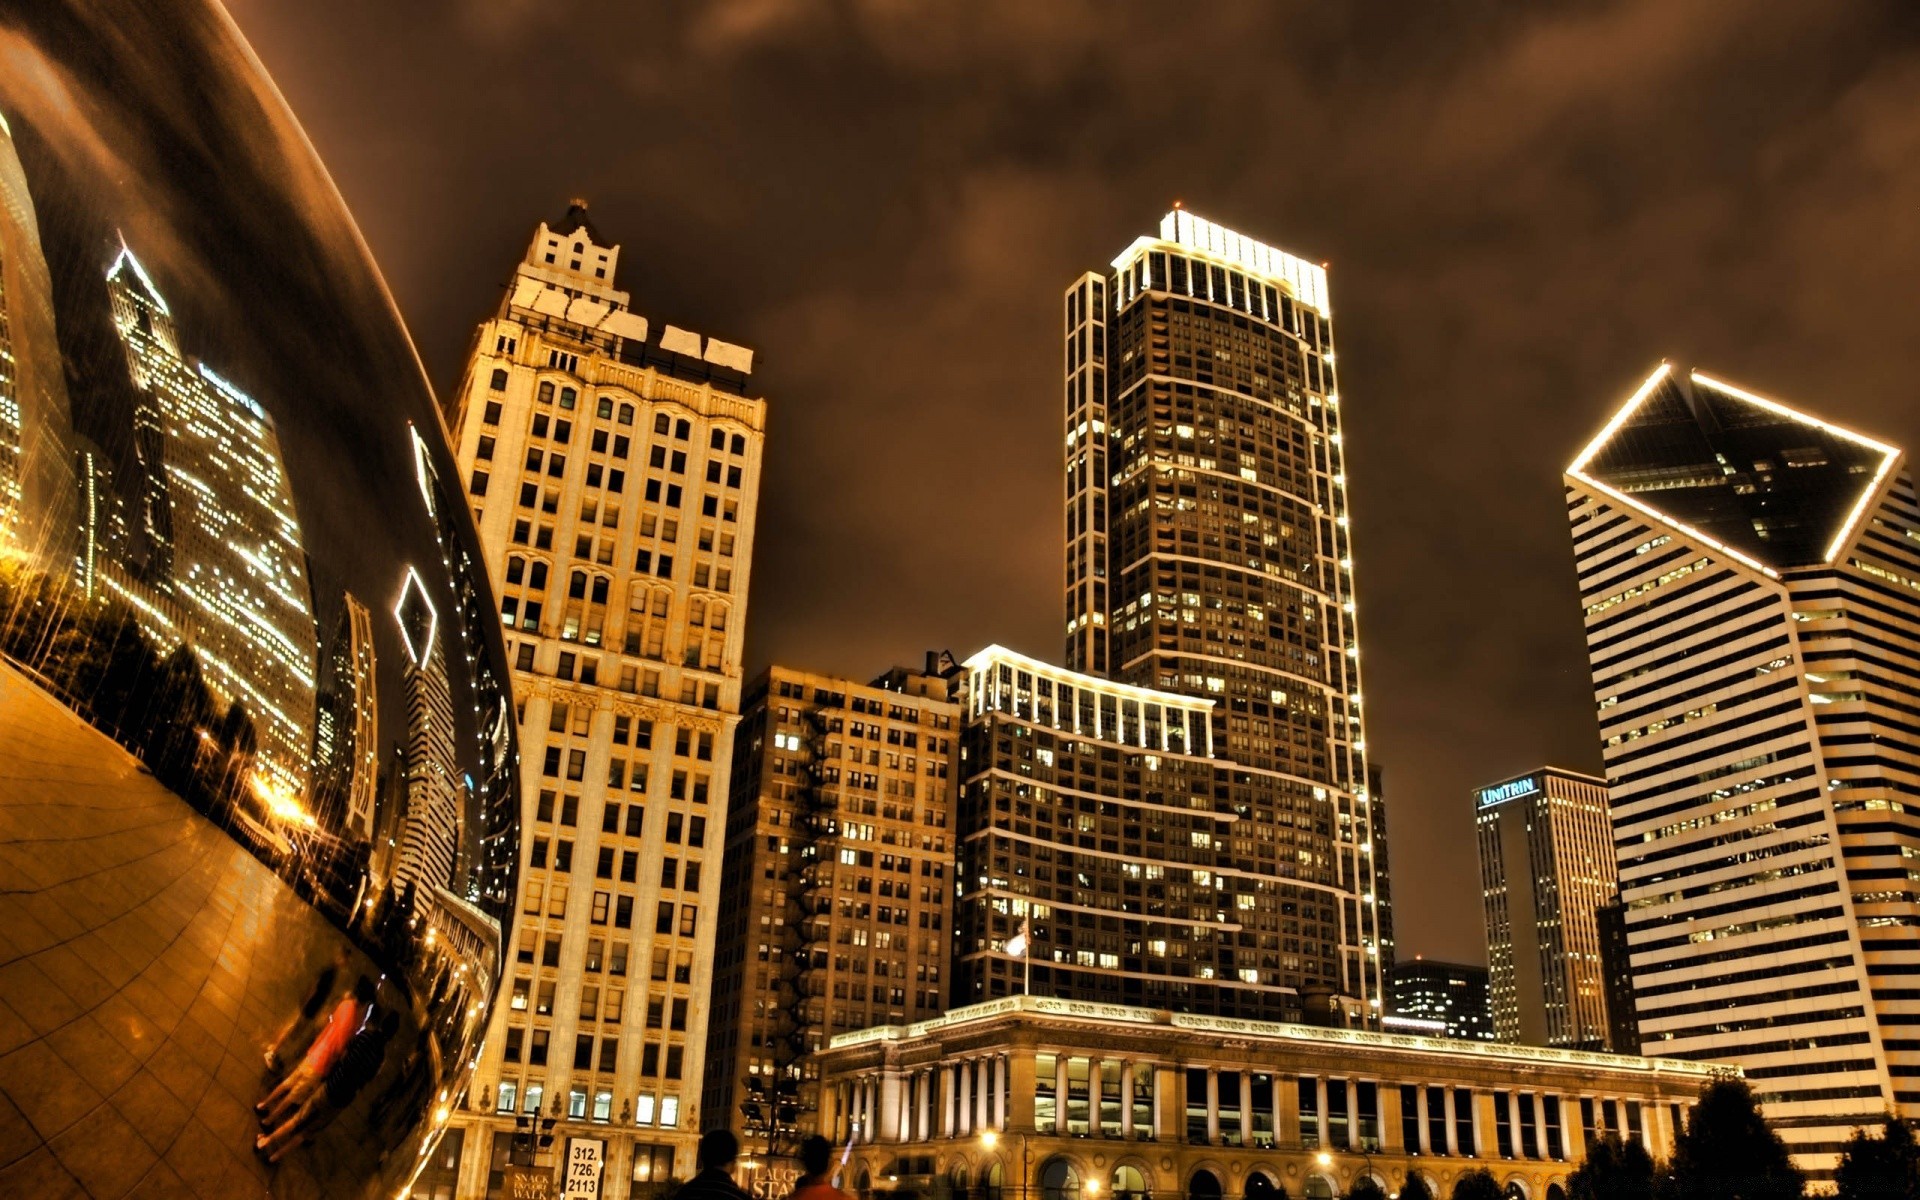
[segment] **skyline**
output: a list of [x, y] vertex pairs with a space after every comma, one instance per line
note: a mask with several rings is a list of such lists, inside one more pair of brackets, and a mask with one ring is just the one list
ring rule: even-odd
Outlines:
[[[1057, 516], [1028, 527], [1002, 557], [986, 544], [1057, 501], [1057, 289], [1179, 198], [1207, 218], [1332, 265], [1344, 351], [1371, 746], [1386, 771], [1394, 843], [1432, 848], [1395, 861], [1404, 953], [1482, 960], [1477, 896], [1437, 865], [1472, 854], [1471, 788], [1543, 762], [1592, 771], [1600, 760], [1557, 476], [1654, 360], [1697, 361], [1897, 445], [1915, 437], [1896, 382], [1913, 361], [1881, 304], [1920, 256], [1908, 242], [1848, 235], [1851, 228], [1892, 230], [1920, 179], [1899, 157], [1915, 76], [1911, 25], [1863, 7], [1843, 30], [1809, 11], [1770, 11], [1729, 38], [1730, 7], [1600, 6], [1563, 19], [1495, 20], [1475, 43], [1415, 52], [1421, 18], [1389, 35], [1329, 14], [1288, 11], [1278, 32], [1232, 14], [1153, 50], [1211, 66], [1174, 118], [1113, 83], [1114, 68], [1146, 63], [1129, 21], [1026, 15], [1020, 46], [984, 45], [951, 28], [922, 47], [868, 13], [838, 32], [778, 7], [721, 6], [704, 24], [664, 15], [646, 39], [607, 38], [627, 57], [527, 58], [530, 7], [382, 15], [391, 37], [360, 45], [352, 8], [329, 23], [248, 3], [236, 15], [306, 123], [368, 234], [443, 396], [453, 387], [468, 331], [503, 276], [485, 244], [507, 249], [579, 191], [627, 253], [637, 302], [667, 321], [727, 331], [763, 354], [765, 388], [784, 399], [771, 431], [762, 588], [749, 638], [749, 671], [773, 661], [861, 677], [940, 645], [963, 655], [996, 640], [1049, 659], [1060, 637]], [[522, 151], [502, 131], [546, 121], [610, 90], [635, 117]], [[1258, 95], [1214, 66], [1240, 47], [1295, 47], [1307, 66]], [[443, 76], [479, 66], [528, 82], [471, 105]], [[382, 65], [428, 38], [439, 54], [410, 82]], [[996, 83], [948, 104], [949, 83], [979, 70]], [[931, 468], [958, 487], [950, 508], [918, 483]], [[841, 89], [792, 87], [825, 65], [846, 74]], [[1559, 69], [1613, 53], [1631, 74]], [[871, 563], [872, 587], [848, 590], [844, 563]], [[1244, 144], [1287, 146], [1272, 164], [1245, 161]], [[847, 423], [872, 429], [865, 441], [834, 449]], [[1337, 63], [1313, 59], [1337, 39], [1352, 41]], [[887, 215], [868, 221], [864, 197], [885, 196]]]

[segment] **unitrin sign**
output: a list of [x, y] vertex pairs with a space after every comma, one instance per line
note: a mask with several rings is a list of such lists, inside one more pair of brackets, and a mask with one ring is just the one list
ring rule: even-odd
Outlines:
[[1477, 793], [1478, 807], [1483, 808], [1492, 806], [1535, 793], [1540, 790], [1540, 780], [1538, 776], [1529, 776], [1481, 789]]

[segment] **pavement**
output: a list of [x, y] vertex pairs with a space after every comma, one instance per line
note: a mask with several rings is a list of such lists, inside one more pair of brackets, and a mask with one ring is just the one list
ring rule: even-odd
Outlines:
[[251, 1107], [263, 1092], [262, 1048], [298, 1006], [341, 935], [258, 860], [146, 773], [135, 759], [9, 666], [0, 665], [0, 1197], [34, 1197], [344, 1198], [366, 1195], [379, 1170], [378, 1149], [353, 1111], [275, 1169], [260, 1164], [250, 1150], [258, 1126]]

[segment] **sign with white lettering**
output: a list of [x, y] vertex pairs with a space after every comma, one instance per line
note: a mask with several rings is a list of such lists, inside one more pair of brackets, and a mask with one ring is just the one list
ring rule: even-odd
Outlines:
[[567, 1139], [567, 1151], [564, 1165], [562, 1196], [567, 1200], [598, 1200], [604, 1157], [604, 1140], [575, 1137]]
[[507, 1200], [554, 1200], [554, 1178], [550, 1171], [522, 1166], [507, 1166], [503, 1173], [502, 1196]]
[[1532, 794], [1541, 789], [1538, 777], [1527, 777], [1481, 789], [1478, 793], [1478, 806], [1484, 808]]

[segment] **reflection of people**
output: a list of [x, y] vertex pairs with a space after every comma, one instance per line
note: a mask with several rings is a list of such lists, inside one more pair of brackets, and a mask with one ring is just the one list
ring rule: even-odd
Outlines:
[[400, 1025], [399, 1013], [390, 1010], [379, 1016], [376, 1009], [371, 1009], [325, 1078], [324, 1083], [278, 1125], [256, 1138], [255, 1151], [270, 1163], [276, 1163], [289, 1151], [311, 1140], [357, 1098], [361, 1091], [377, 1076], [385, 1060], [387, 1047]]
[[256, 1107], [262, 1126], [269, 1129], [276, 1128], [319, 1088], [369, 1014], [377, 992], [375, 982], [364, 974], [357, 979], [353, 989], [334, 1008], [327, 1023], [298, 1064]]
[[698, 1172], [674, 1193], [674, 1200], [750, 1200], [747, 1193], [734, 1183], [731, 1174], [738, 1152], [738, 1141], [734, 1134], [724, 1128], [707, 1131], [701, 1138], [698, 1147]]
[[808, 1137], [801, 1143], [799, 1154], [805, 1173], [797, 1182], [787, 1200], [852, 1200], [846, 1193], [834, 1186], [831, 1176], [833, 1144], [823, 1136], [816, 1134]]
[[282, 1070], [286, 1056], [299, 1053], [314, 1033], [339, 978], [351, 965], [352, 953], [350, 947], [340, 946], [330, 961], [319, 973], [308, 996], [294, 1016], [265, 1050], [264, 1061], [267, 1068], [275, 1072]]

